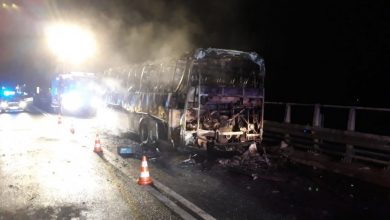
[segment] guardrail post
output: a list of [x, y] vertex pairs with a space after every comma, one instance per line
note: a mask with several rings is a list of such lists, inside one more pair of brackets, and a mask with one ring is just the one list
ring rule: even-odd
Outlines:
[[[318, 104], [317, 103], [314, 107], [313, 122], [313, 127], [321, 127], [322, 123], [321, 110], [321, 106]], [[314, 139], [315, 144], [314, 145], [314, 149], [315, 151], [319, 151], [319, 145], [317, 144], [321, 141], [318, 139]]]
[[287, 103], [286, 106], [285, 113], [284, 122], [286, 123], [290, 123], [291, 121], [291, 104]]
[[[291, 104], [289, 103], [286, 104], [285, 112], [284, 123], [290, 123], [291, 121]], [[288, 146], [289, 140], [289, 134], [285, 134], [285, 139], [281, 141], [280, 147], [282, 148], [286, 148]]]
[[[349, 109], [349, 114], [347, 128], [348, 131], [355, 131], [355, 126], [356, 114], [356, 110], [354, 107]], [[350, 144], [349, 143], [346, 147], [346, 155], [344, 159], [345, 162], [349, 163], [353, 160], [352, 159], [354, 152], [354, 146]]]

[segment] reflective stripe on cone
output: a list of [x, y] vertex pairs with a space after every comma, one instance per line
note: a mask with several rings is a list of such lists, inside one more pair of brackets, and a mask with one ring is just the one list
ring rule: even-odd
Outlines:
[[146, 156], [143, 156], [142, 159], [141, 167], [141, 171], [140, 176], [137, 182], [138, 182], [139, 185], [151, 185], [153, 182], [150, 176], [148, 169], [147, 161]]

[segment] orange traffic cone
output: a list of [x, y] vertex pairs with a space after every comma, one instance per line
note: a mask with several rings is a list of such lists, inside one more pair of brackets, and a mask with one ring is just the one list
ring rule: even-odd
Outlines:
[[58, 114], [58, 124], [62, 124], [62, 119], [61, 114]]
[[149, 185], [153, 184], [153, 182], [149, 174], [147, 162], [146, 156], [143, 156], [142, 159], [141, 168], [141, 172], [140, 176], [138, 180], [138, 184], [141, 185]]
[[96, 135], [94, 148], [94, 152], [97, 153], [103, 153], [103, 151], [101, 147], [100, 140], [98, 132]]

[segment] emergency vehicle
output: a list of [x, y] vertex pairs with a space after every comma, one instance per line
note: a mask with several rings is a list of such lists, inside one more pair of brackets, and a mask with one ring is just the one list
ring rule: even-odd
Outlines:
[[101, 90], [99, 86], [97, 77], [94, 73], [76, 72], [70, 72], [70, 73], [58, 75], [51, 83], [51, 106], [55, 112], [66, 114], [82, 114], [95, 115], [99, 106], [101, 102]]
[[0, 96], [0, 112], [8, 112], [25, 111], [28, 104], [27, 93], [23, 91], [22, 87], [18, 85], [15, 87], [9, 87], [3, 86], [1, 87]]

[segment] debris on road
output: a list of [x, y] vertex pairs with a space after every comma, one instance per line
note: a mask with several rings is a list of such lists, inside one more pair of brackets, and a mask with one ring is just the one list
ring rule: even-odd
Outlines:
[[216, 155], [215, 152], [210, 153], [209, 151], [207, 155], [199, 154], [190, 154], [187, 159], [183, 159], [178, 163], [182, 167], [192, 167], [201, 164], [200, 168], [203, 170], [208, 170], [214, 166], [219, 166], [228, 170], [228, 171], [248, 176], [252, 178], [253, 180], [260, 179], [278, 182], [285, 181], [282, 178], [265, 174], [272, 166], [272, 164], [266, 151], [265, 147], [259, 148], [257, 144], [253, 142], [242, 154], [238, 155], [229, 155], [229, 158], [227, 154], [220, 155]]
[[251, 172], [247, 170], [243, 169], [240, 167], [228, 167], [228, 170], [232, 172], [248, 176], [252, 178], [254, 180], [260, 179], [277, 182], [281, 182], [285, 181], [285, 180], [279, 177], [268, 175], [262, 175], [261, 176], [260, 171], [255, 172]]
[[271, 164], [266, 153], [264, 147], [263, 149], [263, 153], [261, 154], [257, 151], [257, 147], [255, 143], [250, 145], [247, 151], [246, 151], [241, 155], [236, 155], [234, 156], [230, 159], [219, 159], [218, 161], [222, 166], [230, 168], [236, 168], [254, 172], [261, 170], [268, 169], [271, 165]]
[[[264, 175], [264, 171], [268, 171], [272, 165], [270, 161], [269, 157], [264, 147], [260, 148], [257, 145], [257, 143], [252, 143], [242, 154], [238, 155], [232, 155], [222, 154], [224, 155], [218, 154], [216, 156], [215, 152], [210, 153], [206, 155], [200, 154], [198, 153], [190, 154], [187, 159], [182, 159], [182, 161], [178, 164], [183, 167], [192, 167], [196, 165], [200, 164], [202, 170], [209, 170], [216, 165], [221, 167], [226, 168], [230, 171], [248, 176], [250, 176], [253, 180], [260, 179], [275, 181], [284, 181], [280, 178], [267, 175]], [[261, 153], [257, 150], [260, 149]]]
[[243, 154], [239, 155], [235, 155], [230, 158], [226, 159], [227, 158], [221, 158], [217, 159], [218, 164], [232, 172], [248, 176], [254, 180], [259, 179], [267, 180], [279, 182], [284, 181], [284, 179], [266, 174], [265, 176], [264, 172], [269, 170], [272, 166], [271, 162], [267, 153], [264, 146], [261, 148], [262, 152], [260, 154], [258, 150], [259, 149], [255, 142], [249, 146], [249, 147]]
[[117, 149], [118, 156], [119, 155], [123, 157], [128, 157], [133, 156], [135, 151], [133, 147], [131, 146], [118, 146]]
[[194, 156], [190, 154], [188, 159], [183, 160], [181, 163], [182, 167], [184, 164], [184, 166], [189, 165], [195, 165], [196, 163], [195, 159], [193, 157], [197, 155], [198, 154], [194, 154]]
[[135, 151], [136, 157], [142, 159], [143, 156], [147, 156], [149, 158], [159, 158], [160, 156], [160, 152], [156, 146], [154, 144], [152, 145], [142, 144], [141, 142], [141, 144], [136, 147], [135, 146]]

